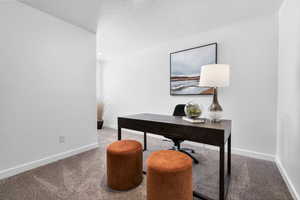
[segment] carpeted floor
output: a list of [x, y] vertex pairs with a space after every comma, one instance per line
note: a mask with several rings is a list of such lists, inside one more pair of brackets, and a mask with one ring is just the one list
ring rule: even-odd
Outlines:
[[[109, 129], [99, 130], [99, 148], [32, 170], [4, 180], [0, 180], [0, 200], [142, 200], [146, 199], [146, 176], [141, 185], [134, 189], [129, 191], [121, 192], [113, 191], [106, 187], [106, 156], [105, 148], [108, 144], [116, 140], [117, 134], [115, 130]], [[234, 155], [232, 157], [232, 178], [227, 199], [230, 200], [293, 200], [275, 164], [271, 162]], [[194, 166], [193, 170], [194, 182], [194, 188], [203, 193], [217, 199], [217, 195], [218, 189], [217, 185], [218, 179], [218, 152], [205, 148], [193, 147], [197, 152], [196, 157], [200, 160], [200, 164]], [[144, 160], [152, 151], [170, 148], [171, 143], [164, 142], [157, 138], [148, 137], [148, 151], [144, 153]], [[138, 135], [126, 132], [123, 136], [126, 138], [136, 139], [142, 142], [143, 140], [142, 134]], [[182, 144], [186, 147], [190, 146]]]

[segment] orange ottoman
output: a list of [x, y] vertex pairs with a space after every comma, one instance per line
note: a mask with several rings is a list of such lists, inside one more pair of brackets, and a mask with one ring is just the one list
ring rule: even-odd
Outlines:
[[143, 176], [142, 167], [143, 169], [143, 157], [142, 146], [139, 142], [132, 140], [121, 140], [110, 144], [107, 148], [107, 183], [110, 188], [117, 190], [128, 190], [133, 188], [137, 186], [142, 182]]
[[192, 181], [192, 159], [186, 155], [180, 152], [171, 150], [163, 150], [152, 153], [147, 160], [147, 200], [193, 200]]

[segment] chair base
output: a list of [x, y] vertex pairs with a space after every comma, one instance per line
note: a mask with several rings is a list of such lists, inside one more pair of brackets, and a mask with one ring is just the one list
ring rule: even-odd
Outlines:
[[199, 161], [192, 155], [187, 151], [190, 151], [191, 153], [195, 153], [195, 150], [188, 148], [179, 148], [175, 146], [173, 146], [170, 150], [180, 151], [181, 152], [187, 155], [191, 158], [192, 158], [192, 159], [195, 164], [199, 164]]
[[191, 153], [195, 153], [195, 150], [190, 148], [182, 148], [180, 149]]

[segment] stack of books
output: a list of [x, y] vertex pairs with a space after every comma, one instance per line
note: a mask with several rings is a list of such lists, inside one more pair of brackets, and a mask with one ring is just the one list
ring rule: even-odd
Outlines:
[[194, 118], [182, 117], [182, 119], [191, 123], [205, 123], [206, 121], [206, 119], [204, 118]]

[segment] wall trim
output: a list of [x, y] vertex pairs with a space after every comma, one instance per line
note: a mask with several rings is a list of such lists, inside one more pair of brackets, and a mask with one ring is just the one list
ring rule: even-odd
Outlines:
[[[232, 147], [232, 154], [234, 154], [242, 156], [249, 157], [257, 159], [265, 160], [270, 161], [275, 161], [275, 157], [274, 155], [257, 152], [243, 149], [237, 148]], [[192, 144], [192, 145], [204, 147], [208, 149], [218, 151], [218, 147], [210, 145], [206, 145], [199, 143], [187, 141], [184, 142], [187, 144]], [[227, 152], [227, 149], [224, 150]]]
[[275, 161], [275, 162], [279, 170], [279, 171], [285, 182], [294, 200], [300, 200], [300, 196], [297, 192], [291, 180], [288, 175], [288, 174], [283, 165], [279, 157], [277, 155]]
[[98, 147], [98, 143], [94, 143], [87, 145], [74, 149], [69, 150], [61, 153], [56, 154], [37, 160], [29, 162], [7, 169], [0, 171], [0, 180], [6, 178], [16, 175], [20, 173], [25, 172], [32, 169], [43, 166], [56, 161], [72, 156], [73, 156], [80, 153], [94, 149]]
[[[237, 155], [249, 157], [257, 159], [268, 160], [266, 161], [271, 161], [275, 162], [275, 155], [258, 152], [244, 149], [232, 147], [232, 153]], [[189, 141], [185, 141], [186, 144], [191, 144], [197, 146], [204, 147], [213, 150], [218, 150], [218, 147], [213, 146], [209, 145], [206, 145], [199, 143]], [[162, 139], [165, 137], [157, 135], [156, 135], [149, 133], [152, 134], [147, 136], [150, 137]], [[128, 129], [124, 129], [128, 132], [135, 133], [133, 134], [138, 134], [137, 131], [130, 130]], [[106, 127], [108, 128], [117, 129], [110, 127]]]
[[[267, 154], [254, 151], [248, 150], [237, 148], [232, 147], [232, 154], [234, 154], [247, 157], [258, 159], [270, 161], [275, 161], [275, 156], [271, 154]], [[213, 150], [218, 150], [218, 147], [209, 145], [204, 145], [204, 147]], [[187, 141], [185, 143], [190, 144], [197, 145], [195, 146], [203, 145], [203, 144], [192, 142]], [[227, 149], [224, 150], [227, 152]]]
[[232, 152], [235, 154], [236, 154], [249, 157], [257, 159], [260, 159], [274, 162], [275, 160], [275, 155], [263, 153], [258, 152], [254, 151], [248, 150], [237, 148], [232, 148]]

